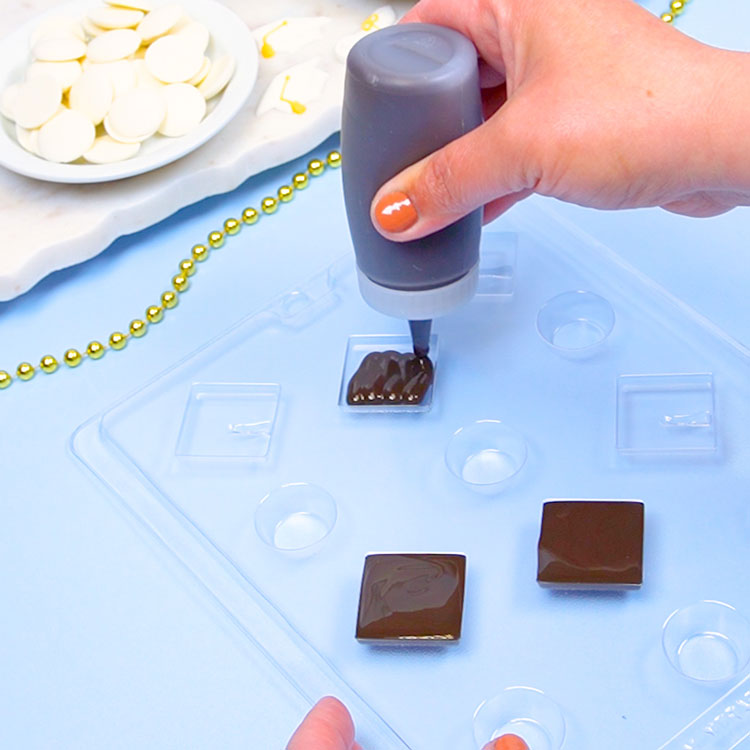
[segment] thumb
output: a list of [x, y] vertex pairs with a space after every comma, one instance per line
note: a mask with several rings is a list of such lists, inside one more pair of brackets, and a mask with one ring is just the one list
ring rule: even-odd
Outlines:
[[397, 241], [414, 240], [435, 232], [456, 221], [472, 211], [492, 201], [495, 215], [527, 195], [538, 181], [530, 155], [527, 129], [519, 128], [515, 102], [510, 100], [485, 123], [407, 168], [389, 180], [377, 191], [371, 206], [371, 218], [376, 229], [387, 238]]
[[358, 750], [359, 746], [354, 742], [355, 728], [349, 712], [341, 702], [332, 697], [327, 697], [320, 700], [307, 715], [300, 726], [289, 741], [287, 750]]

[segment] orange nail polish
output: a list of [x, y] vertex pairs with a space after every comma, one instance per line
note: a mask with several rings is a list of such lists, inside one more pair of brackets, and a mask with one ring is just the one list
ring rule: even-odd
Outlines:
[[490, 747], [493, 750], [529, 750], [528, 746], [525, 741], [516, 735], [512, 734], [506, 734], [496, 740]]
[[408, 195], [398, 190], [384, 195], [378, 202], [375, 208], [375, 217], [381, 228], [390, 233], [399, 233], [405, 231], [415, 224], [418, 218], [417, 212]]

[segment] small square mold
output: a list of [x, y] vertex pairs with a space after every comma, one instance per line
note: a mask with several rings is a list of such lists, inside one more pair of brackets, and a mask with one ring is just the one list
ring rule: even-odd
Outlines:
[[339, 395], [339, 406], [346, 411], [359, 414], [363, 413], [394, 414], [427, 412], [431, 409], [437, 376], [438, 360], [438, 337], [433, 334], [430, 338], [429, 357], [433, 366], [433, 381], [420, 403], [395, 404], [379, 403], [368, 405], [353, 405], [348, 403], [347, 398], [348, 387], [351, 379], [357, 371], [365, 357], [372, 353], [394, 351], [404, 354], [413, 353], [413, 343], [410, 335], [353, 335], [349, 337], [346, 352]]
[[712, 373], [689, 373], [685, 374], [624, 375], [617, 379], [617, 406], [616, 447], [621, 454], [631, 455], [688, 454], [698, 452], [714, 452], [717, 446], [714, 387], [714, 379]]
[[177, 457], [216, 459], [260, 459], [267, 456], [275, 423], [281, 388], [278, 384], [238, 383], [194, 383], [191, 387], [177, 443], [176, 453]]
[[518, 243], [518, 234], [510, 232], [488, 232], [483, 235], [480, 257], [479, 278], [476, 295], [481, 298], [489, 298], [508, 299], [514, 294], [516, 258]]

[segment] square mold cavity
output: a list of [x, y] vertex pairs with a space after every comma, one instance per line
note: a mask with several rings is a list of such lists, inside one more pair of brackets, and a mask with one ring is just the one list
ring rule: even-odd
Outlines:
[[177, 457], [220, 459], [264, 458], [268, 453], [276, 418], [281, 386], [274, 384], [236, 383], [194, 383], [191, 387], [177, 443], [176, 453]]
[[617, 450], [624, 454], [678, 454], [715, 451], [717, 446], [714, 398], [714, 382], [712, 373], [691, 373], [687, 374], [625, 375], [619, 377], [617, 383], [617, 410], [616, 443]]
[[432, 405], [438, 366], [438, 339], [435, 334], [430, 337], [429, 357], [433, 365], [433, 382], [419, 404], [390, 404], [352, 405], [347, 402], [347, 393], [349, 382], [366, 356], [375, 352], [395, 351], [399, 353], [413, 353], [413, 343], [410, 335], [389, 335], [354, 335], [349, 337], [346, 352], [339, 395], [339, 406], [347, 412], [356, 413], [417, 413], [429, 411]]
[[508, 299], [514, 294], [516, 260], [518, 241], [518, 234], [511, 232], [486, 232], [483, 236], [480, 256], [479, 277], [476, 295], [481, 298], [489, 298]]

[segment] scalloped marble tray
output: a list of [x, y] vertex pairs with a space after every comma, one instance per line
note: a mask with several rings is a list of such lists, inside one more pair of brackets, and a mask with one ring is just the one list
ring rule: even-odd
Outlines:
[[[383, 3], [376, 0], [277, 0], [271, 3], [254, 0], [222, 0], [253, 29], [287, 16], [323, 16], [330, 18], [322, 37], [293, 52], [281, 52], [270, 58], [261, 58], [258, 82], [247, 103], [231, 123], [205, 145], [176, 162], [150, 173], [111, 183], [92, 185], [66, 185], [40, 182], [0, 168], [0, 218], [5, 240], [0, 246], [0, 301], [9, 300], [25, 292], [49, 273], [89, 259], [106, 249], [115, 239], [153, 225], [183, 207], [209, 196], [230, 191], [254, 174], [302, 155], [339, 129], [345, 67], [333, 49], [343, 37], [356, 33], [365, 18]], [[306, 111], [301, 116], [274, 110], [256, 117], [259, 102], [275, 75], [293, 66], [311, 60], [328, 75], [320, 97], [306, 104]], [[55, 0], [30, 0], [24, 3], [11, 3], [0, 19], [0, 38], [21, 24], [56, 5]], [[399, 0], [389, 3], [400, 16], [412, 3]]]

